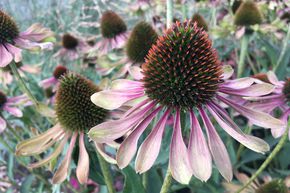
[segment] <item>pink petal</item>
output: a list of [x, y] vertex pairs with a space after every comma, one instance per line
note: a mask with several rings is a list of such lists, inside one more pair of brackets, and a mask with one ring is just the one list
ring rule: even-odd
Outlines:
[[129, 69], [129, 74], [134, 78], [132, 79], [139, 80], [143, 79], [144, 75], [142, 73], [142, 69], [140, 67], [136, 66], [131, 66]]
[[173, 178], [182, 184], [188, 184], [191, 178], [192, 174], [192, 170], [190, 162], [187, 148], [183, 140], [181, 131], [180, 118], [180, 112], [178, 108], [176, 111], [175, 123], [171, 141], [170, 150], [169, 165]]
[[96, 149], [101, 156], [109, 163], [113, 164], [117, 164], [117, 161], [112, 157], [105, 152], [105, 149], [104, 144], [94, 142]]
[[118, 79], [124, 76], [128, 73], [129, 68], [131, 64], [129, 64], [131, 63], [127, 64], [123, 66], [116, 72], [112, 78], [113, 79]]
[[9, 52], [4, 46], [0, 44], [0, 59], [1, 57], [0, 63], [0, 67], [4, 67], [8, 65], [13, 59], [12, 55]]
[[252, 85], [255, 81], [255, 79], [247, 77], [246, 78], [242, 78], [238, 79], [230, 80], [225, 81], [225, 83], [221, 84], [221, 87], [228, 88], [237, 89], [241, 89], [246, 88]]
[[238, 112], [246, 117], [254, 124], [262, 127], [269, 128], [278, 128], [278, 129], [286, 125], [281, 121], [280, 120], [273, 117], [268, 114], [250, 109], [235, 103], [234, 102], [219, 95], [217, 95], [217, 98], [226, 104], [230, 106], [236, 110]]
[[151, 168], [158, 156], [160, 150], [163, 134], [167, 120], [168, 117], [171, 109], [167, 109], [166, 111], [155, 126], [154, 127], [151, 132], [146, 138], [145, 140], [140, 147], [138, 151], [135, 163], [135, 168], [136, 172], [141, 173], [145, 172]]
[[8, 103], [16, 103], [24, 101], [25, 101], [29, 98], [24, 94], [19, 96], [14, 97], [10, 97], [8, 100]]
[[269, 146], [265, 141], [253, 136], [244, 134], [237, 125], [233, 122], [229, 116], [222, 111], [218, 111], [220, 110], [214, 106], [208, 105], [207, 107], [209, 111], [213, 116], [216, 120], [219, 125], [230, 135], [235, 139], [248, 148], [252, 150], [260, 153], [264, 153], [270, 150]]
[[9, 113], [17, 117], [22, 117], [23, 115], [22, 111], [18, 108], [15, 107], [5, 106], [2, 108]]
[[21, 61], [22, 60], [22, 56], [21, 52], [22, 50], [10, 44], [6, 44], [6, 47], [9, 52], [13, 55], [14, 59], [15, 62], [17, 63]]
[[85, 133], [81, 132], [79, 138], [79, 153], [78, 162], [76, 170], [76, 175], [80, 184], [84, 184], [87, 183], [89, 172], [89, 157], [87, 152], [86, 149], [84, 142], [84, 134]]
[[151, 122], [156, 115], [161, 109], [161, 107], [159, 107], [156, 109], [149, 115], [140, 123], [136, 127], [132, 133], [123, 141], [118, 150], [116, 158], [117, 158], [117, 163], [119, 167], [119, 168], [123, 169], [124, 168], [130, 163], [134, 156], [137, 150], [137, 144], [140, 137], [144, 131]]
[[105, 109], [112, 110], [116, 109], [120, 107], [125, 103], [129, 101], [143, 96], [144, 94], [144, 92], [140, 91], [133, 92], [129, 92], [125, 90], [118, 90], [120, 91], [112, 90], [107, 90], [99, 92], [98, 92], [92, 95], [91, 97], [91, 101], [96, 105]]
[[229, 79], [233, 74], [234, 72], [233, 68], [229, 65], [224, 65], [223, 68], [223, 77], [221, 77], [225, 80]]
[[68, 150], [65, 157], [62, 161], [61, 164], [55, 173], [53, 177], [52, 182], [54, 184], [58, 184], [64, 181], [66, 178], [68, 174], [70, 166], [71, 159], [71, 155], [74, 147], [75, 145], [76, 139], [78, 134], [79, 133], [75, 132], [72, 137]]
[[135, 81], [126, 79], [120, 79], [112, 81], [111, 90], [119, 90], [130, 89], [138, 91], [142, 91], [144, 90], [143, 85], [143, 83], [139, 81]]
[[25, 31], [20, 33], [20, 37], [24, 39], [29, 39], [29, 40], [38, 42], [42, 40], [51, 36], [53, 36], [53, 32], [48, 29], [49, 28], [44, 28], [41, 24], [37, 23], [32, 25]]
[[58, 81], [55, 77], [52, 77], [45, 79], [41, 81], [40, 80], [39, 86], [45, 89], [46, 89], [50, 87], [51, 87], [57, 83]]
[[212, 161], [210, 151], [209, 151], [207, 143], [199, 123], [193, 111], [190, 111], [191, 123], [192, 124], [191, 129], [189, 148], [189, 156], [194, 176], [203, 181], [207, 181], [210, 177], [212, 172]]
[[6, 122], [0, 115], [0, 133], [1, 133], [5, 130], [7, 125], [6, 126]]
[[88, 133], [89, 137], [94, 141], [100, 143], [104, 143], [112, 141], [122, 136], [134, 127], [138, 122], [142, 120], [148, 111], [150, 111], [155, 104], [152, 102], [142, 109], [137, 111], [124, 118], [122, 118], [118, 120], [113, 120], [106, 122], [100, 124], [92, 128]]
[[210, 150], [213, 157], [213, 159], [217, 168], [221, 174], [227, 181], [231, 181], [231, 180], [233, 176], [232, 168], [230, 159], [225, 146], [215, 129], [210, 120], [202, 108], [198, 108], [203, 121], [207, 133], [209, 145]]
[[240, 89], [228, 88], [222, 89], [222, 87], [219, 91], [227, 94], [241, 96], [248, 96], [250, 97], [261, 96], [269, 94], [274, 91], [274, 86], [270, 84], [264, 83], [260, 84], [258, 84], [252, 85], [246, 88]]
[[35, 66], [28, 65], [24, 65], [20, 67], [21, 70], [29, 73], [35, 74], [40, 73], [40, 68]]
[[277, 77], [273, 71], [269, 71], [267, 74], [267, 77], [269, 81], [270, 82], [274, 85], [279, 86], [281, 86], [281, 84]]

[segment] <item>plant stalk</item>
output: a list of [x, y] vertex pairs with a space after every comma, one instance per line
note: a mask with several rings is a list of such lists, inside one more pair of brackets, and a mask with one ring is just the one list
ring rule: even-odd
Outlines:
[[161, 189], [160, 193], [169, 193], [170, 191], [171, 184], [172, 182], [172, 177], [171, 172], [169, 168], [170, 167], [168, 167], [166, 175], [162, 186]]

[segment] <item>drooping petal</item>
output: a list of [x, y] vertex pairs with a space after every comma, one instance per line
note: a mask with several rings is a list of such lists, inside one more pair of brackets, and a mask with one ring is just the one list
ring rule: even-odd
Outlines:
[[241, 78], [232, 80], [228, 80], [220, 86], [224, 88], [241, 89], [246, 88], [250, 86], [254, 83], [255, 79], [254, 78], [246, 77], [245, 78]]
[[129, 94], [126, 90], [122, 91], [110, 90], [104, 90], [106, 91], [101, 91], [96, 93], [91, 96], [91, 101], [96, 105], [103, 108], [108, 110], [112, 110], [116, 109], [120, 107], [125, 103], [129, 101], [143, 96], [144, 95], [144, 91], [129, 92]]
[[4, 131], [7, 125], [6, 126], [6, 122], [0, 115], [0, 134]]
[[270, 82], [274, 85], [279, 86], [281, 86], [281, 84], [277, 77], [273, 71], [269, 71], [268, 73], [267, 71], [267, 77], [269, 81]]
[[154, 102], [152, 102], [142, 109], [137, 111], [124, 118], [122, 118], [118, 120], [113, 120], [102, 123], [92, 128], [88, 133], [89, 137], [94, 141], [100, 143], [104, 143], [112, 141], [122, 136], [135, 126], [135, 125], [143, 119], [144, 119], [145, 114], [155, 106]]
[[23, 115], [22, 111], [18, 108], [17, 107], [13, 107], [5, 105], [3, 108], [4, 110], [13, 115], [17, 117], [22, 117]]
[[264, 153], [270, 150], [270, 148], [268, 144], [263, 140], [253, 136], [244, 134], [236, 124], [231, 120], [229, 116], [225, 114], [217, 108], [215, 106], [209, 105], [207, 107], [209, 111], [213, 116], [220, 126], [230, 135], [235, 139], [248, 148], [252, 150], [260, 153]]
[[161, 107], [158, 107], [140, 123], [136, 127], [132, 133], [123, 141], [118, 150], [117, 155], [117, 163], [120, 169], [121, 168], [122, 169], [126, 167], [130, 162], [133, 158], [137, 150], [137, 143], [140, 137], [144, 131], [151, 122], [156, 115], [161, 109]]
[[225, 89], [220, 89], [219, 91], [227, 94], [241, 96], [248, 96], [250, 97], [261, 96], [269, 94], [274, 91], [274, 86], [270, 84], [264, 83], [260, 84], [255, 84], [250, 86], [246, 88], [240, 89], [233, 89], [229, 88]]
[[278, 128], [278, 129], [286, 125], [281, 121], [280, 120], [273, 117], [268, 114], [250, 109], [235, 103], [234, 102], [219, 95], [217, 95], [217, 98], [226, 104], [230, 106], [236, 110], [238, 112], [246, 117], [254, 124], [262, 127], [269, 128], [274, 128], [272, 129]]
[[58, 184], [62, 182], [66, 179], [67, 176], [69, 171], [69, 167], [71, 162], [71, 156], [73, 149], [75, 145], [76, 139], [79, 133], [75, 132], [72, 137], [70, 143], [68, 150], [65, 157], [62, 161], [61, 164], [55, 173], [53, 177], [52, 182], [54, 184]]
[[139, 80], [143, 79], [144, 75], [142, 73], [142, 69], [140, 67], [136, 66], [131, 66], [129, 69], [129, 74], [134, 78], [132, 79]]
[[193, 111], [190, 111], [191, 123], [191, 130], [189, 148], [189, 156], [194, 176], [203, 181], [207, 181], [210, 177], [212, 172], [212, 160], [210, 152], [208, 148], [208, 146], [199, 123]]
[[221, 77], [225, 80], [229, 79], [233, 74], [234, 72], [233, 68], [229, 65], [224, 65], [223, 68], [223, 77]]
[[22, 60], [22, 56], [21, 51], [22, 51], [21, 49], [14, 46], [10, 44], [6, 44], [6, 47], [10, 53], [11, 53], [13, 57], [15, 62], [17, 63], [21, 61]]
[[208, 138], [209, 146], [209, 148], [213, 157], [213, 159], [217, 168], [221, 174], [227, 181], [231, 181], [233, 175], [231, 162], [225, 146], [215, 129], [211, 122], [209, 118], [202, 108], [199, 108], [199, 111], [205, 126]]
[[52, 160], [58, 157], [59, 154], [63, 151], [64, 147], [67, 142], [69, 137], [70, 137], [70, 133], [66, 133], [64, 137], [61, 141], [60, 143], [54, 151], [54, 152], [45, 158], [37, 162], [33, 163], [28, 166], [30, 168], [37, 168], [42, 166], [48, 163]]
[[174, 179], [180, 183], [184, 184], [188, 184], [191, 178], [192, 174], [192, 170], [189, 159], [188, 151], [183, 139], [181, 131], [180, 118], [180, 113], [178, 108], [176, 111], [174, 128], [170, 147], [170, 151], [169, 164], [170, 170]]
[[20, 37], [24, 39], [29, 39], [29, 40], [38, 42], [45, 39], [50, 37], [53, 36], [53, 32], [47, 28], [43, 27], [41, 24], [37, 23], [36, 23], [32, 25], [25, 31], [20, 33]]
[[37, 66], [28, 65], [24, 65], [20, 67], [21, 70], [25, 72], [33, 74], [37, 74], [40, 73], [41, 69]]
[[1, 43], [0, 45], [0, 59], [1, 57], [0, 63], [0, 67], [4, 67], [8, 65], [13, 59], [11, 52], [10, 54], [9, 52]]
[[120, 79], [112, 81], [111, 90], [115, 90], [132, 89], [137, 89], [141, 91], [145, 88], [143, 88], [143, 83], [138, 81], [136, 81], [125, 79]]
[[79, 138], [79, 153], [78, 162], [76, 170], [76, 174], [77, 178], [81, 185], [87, 183], [89, 172], [89, 157], [87, 152], [86, 149], [84, 142], [84, 134], [85, 133], [81, 132]]
[[117, 164], [117, 163], [116, 159], [112, 157], [105, 152], [105, 149], [104, 144], [94, 142], [96, 149], [105, 160], [109, 163], [113, 164]]
[[52, 77], [45, 79], [41, 81], [40, 80], [39, 86], [45, 89], [46, 89], [50, 87], [51, 87], [57, 83], [58, 81], [55, 77]]

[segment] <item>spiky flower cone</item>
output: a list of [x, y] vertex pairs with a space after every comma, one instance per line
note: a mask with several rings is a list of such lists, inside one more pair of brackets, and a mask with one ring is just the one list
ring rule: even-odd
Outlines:
[[96, 86], [90, 81], [78, 75], [69, 73], [62, 77], [60, 83], [56, 96], [56, 114], [59, 122], [64, 129], [72, 131], [86, 131], [90, 128], [104, 121], [108, 112], [100, 107], [96, 107], [90, 100], [90, 96], [94, 93], [99, 91], [98, 87]]
[[260, 188], [256, 190], [256, 193], [288, 193], [288, 189], [285, 184], [282, 180], [274, 180], [270, 182], [265, 184], [266, 185], [261, 186]]
[[235, 14], [238, 9], [243, 2], [242, 0], [235, 0], [233, 3], [232, 8], [232, 12]]
[[136, 63], [143, 63], [145, 62], [145, 58], [149, 50], [156, 41], [158, 36], [157, 34], [150, 24], [147, 23], [142, 21], [135, 26], [128, 40], [127, 45], [127, 55], [131, 61], [135, 62]]
[[287, 102], [290, 102], [290, 78], [286, 78], [288, 79], [286, 80], [283, 88], [283, 93], [285, 96], [287, 100]]
[[59, 65], [57, 66], [56, 67], [53, 72], [53, 76], [57, 79], [61, 78], [61, 77], [67, 73], [68, 73], [68, 70], [65, 66]]
[[257, 6], [256, 3], [250, 0], [243, 2], [239, 7], [235, 14], [234, 22], [236, 25], [245, 26], [253, 25], [262, 23], [262, 15]]
[[78, 45], [78, 39], [73, 36], [69, 34], [64, 34], [62, 38], [62, 44], [64, 48], [69, 49], [75, 49]]
[[0, 44], [5, 43], [13, 43], [13, 41], [19, 34], [19, 30], [14, 20], [8, 15], [2, 11], [0, 10]]
[[101, 32], [104, 38], [113, 38], [122, 33], [126, 32], [127, 28], [127, 27], [125, 23], [121, 17], [114, 12], [112, 11], [107, 11], [102, 15], [101, 22]]
[[195, 13], [192, 17], [192, 21], [195, 22], [197, 22], [197, 26], [204, 29], [206, 31], [208, 31], [208, 27], [207, 23], [203, 17], [203, 16], [197, 13]]
[[163, 36], [159, 38], [157, 42], [151, 49], [146, 59], [146, 62], [143, 66], [145, 91], [150, 98], [157, 101], [166, 106], [185, 108], [197, 107], [211, 100], [214, 96], [221, 80], [222, 69], [216, 52], [212, 47], [212, 43], [205, 31], [197, 26], [197, 24], [190, 21], [182, 23], [178, 23], [168, 30]]

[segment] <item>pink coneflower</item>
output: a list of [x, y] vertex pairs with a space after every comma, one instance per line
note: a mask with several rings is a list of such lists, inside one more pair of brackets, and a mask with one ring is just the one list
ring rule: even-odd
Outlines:
[[49, 29], [44, 28], [39, 24], [34, 24], [25, 31], [23, 32], [19, 32], [19, 28], [13, 19], [8, 15], [1, 10], [0, 11], [0, 30], [1, 28], [0, 35], [0, 67], [4, 67], [8, 65], [13, 60], [16, 62], [20, 62], [22, 59], [22, 55], [21, 53], [22, 49], [34, 50], [51, 48], [53, 43], [47, 42], [43, 43], [39, 43], [53, 35], [53, 34]]
[[[4, 84], [2, 85], [7, 85], [12, 83], [13, 81], [13, 74], [11, 69], [8, 65], [0, 69], [0, 83]], [[40, 71], [39, 67], [30, 65], [24, 65], [20, 62], [15, 64], [18, 69], [19, 74], [23, 77], [24, 75], [25, 77], [25, 73], [34, 74], [38, 74]]]
[[[256, 180], [252, 183], [240, 193], [289, 193], [288, 188], [290, 187], [289, 184], [289, 178], [288, 176], [285, 180], [279, 179], [272, 179], [271, 176], [265, 176], [262, 181], [263, 182], [259, 182], [259, 180]], [[225, 193], [235, 193], [247, 183], [250, 178], [245, 174], [243, 173], [236, 173], [235, 176], [240, 183], [241, 184], [239, 184], [228, 182], [222, 183], [225, 188]]]
[[58, 56], [65, 57], [66, 57], [71, 60], [73, 60], [77, 59], [86, 53], [90, 48], [88, 44], [84, 41], [79, 38], [77, 38], [72, 35], [68, 33], [67, 33], [62, 36], [62, 48], [53, 56], [58, 57]]
[[[269, 83], [251, 85], [255, 82], [253, 78], [245, 78], [233, 80], [226, 80], [232, 72], [225, 71], [218, 60], [218, 57], [206, 32], [190, 21], [182, 23], [177, 23], [162, 36], [158, 38], [157, 42], [150, 50], [142, 69], [144, 76], [141, 81], [117, 80], [112, 83], [112, 89], [95, 93], [90, 99], [97, 105], [106, 109], [116, 109], [129, 102], [138, 102], [118, 120], [112, 120], [93, 127], [89, 132], [89, 137], [96, 142], [108, 142], [125, 135], [127, 136], [118, 149], [117, 162], [120, 168], [126, 167], [130, 162], [136, 153], [138, 140], [152, 120], [160, 115], [160, 119], [142, 144], [138, 151], [135, 166], [137, 172], [142, 173], [151, 168], [158, 155], [166, 122], [171, 113], [175, 118], [170, 148], [169, 167], [173, 177], [179, 182], [188, 184], [192, 174], [203, 181], [208, 180], [211, 175], [213, 159], [217, 168], [225, 179], [232, 180], [232, 167], [228, 153], [209, 116], [210, 113], [220, 126], [235, 139], [252, 150], [262, 153], [269, 150], [269, 146], [263, 140], [243, 133], [219, 103], [225, 103], [249, 119], [255, 124], [263, 127], [280, 128], [284, 124], [279, 120], [274, 118], [267, 114], [243, 107], [223, 95], [248, 96], [260, 96], [272, 92], [273, 88]], [[182, 113], [191, 118], [191, 133], [188, 148], [183, 140], [182, 135], [180, 115]], [[209, 141], [207, 143], [197, 117], [199, 115], [202, 120]]]
[[39, 84], [42, 88], [47, 89], [50, 87], [54, 87], [53, 90], [54, 91], [55, 91], [59, 83], [59, 79], [64, 75], [67, 73], [68, 73], [68, 69], [65, 66], [59, 65], [57, 66], [56, 66], [53, 72], [53, 76], [49, 78], [42, 80]]
[[[274, 111], [279, 109], [282, 113], [280, 120], [284, 122], [286, 126], [279, 128], [281, 129], [272, 129], [271, 131], [273, 136], [276, 137], [281, 137], [284, 133], [286, 129], [287, 124], [290, 113], [290, 109], [289, 105], [290, 99], [290, 78], [288, 78], [284, 81], [279, 81], [274, 72], [270, 71], [266, 74], [259, 74], [255, 76], [254, 77], [264, 82], [269, 83], [275, 86], [275, 90], [274, 91], [271, 95], [256, 97], [251, 97], [247, 99], [252, 101], [250, 104], [249, 102], [245, 104], [248, 108], [257, 109], [264, 112], [269, 113], [274, 113]], [[290, 130], [289, 132], [289, 139], [290, 137]]]
[[103, 39], [99, 41], [96, 45], [96, 49], [102, 54], [105, 54], [114, 49], [120, 48], [124, 46], [128, 36], [126, 30], [127, 32], [127, 27], [125, 23], [121, 17], [114, 12], [112, 11], [108, 11], [104, 12], [101, 18], [101, 33], [103, 37]]
[[[28, 167], [33, 168], [42, 166], [57, 158], [63, 151], [66, 143], [70, 140], [69, 147], [64, 158], [55, 173], [52, 180], [53, 183], [61, 183], [66, 179], [69, 171], [72, 153], [76, 143], [77, 137], [79, 140], [79, 155], [76, 173], [78, 179], [80, 183], [87, 183], [89, 172], [89, 156], [86, 150], [85, 143], [85, 134], [91, 127], [104, 121], [108, 114], [107, 110], [97, 107], [90, 101], [90, 95], [99, 90], [97, 86], [90, 81], [76, 74], [66, 73], [61, 79], [56, 95], [56, 110], [57, 123], [53, 127], [42, 134], [26, 140], [17, 145], [16, 150], [16, 155], [25, 156], [30, 156], [42, 153], [55, 144], [58, 144], [53, 153], [41, 160], [35, 163], [33, 163]], [[106, 154], [104, 147], [107, 144], [99, 143], [95, 143], [97, 151], [108, 161], [114, 162], [113, 158]]]
[[22, 112], [17, 106], [20, 104], [26, 104], [24, 103], [28, 102], [28, 98], [24, 95], [22, 95], [15, 97], [7, 97], [4, 93], [0, 91], [0, 134], [6, 127], [6, 122], [2, 114], [4, 111], [16, 117], [22, 117]]

